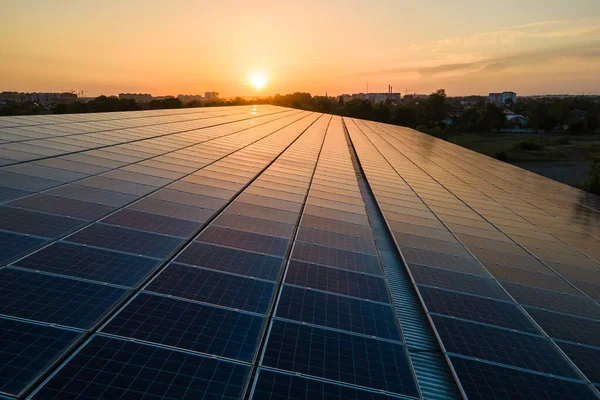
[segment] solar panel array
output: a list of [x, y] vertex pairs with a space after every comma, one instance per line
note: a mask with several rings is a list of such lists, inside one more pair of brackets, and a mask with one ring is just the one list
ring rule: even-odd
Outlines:
[[[0, 117], [0, 396], [9, 398], [330, 399], [454, 398], [457, 392], [466, 398], [598, 398], [600, 386], [600, 200], [596, 197], [406, 128], [271, 106], [232, 107], [95, 114]], [[456, 382], [431, 391], [427, 382], [435, 379], [435, 368], [423, 370], [404, 334], [414, 321], [397, 318], [399, 288], [386, 275], [379, 240], [384, 225], [402, 261], [393, 267], [412, 283], [409, 295], [417, 294], [428, 327]], [[377, 204], [381, 214], [370, 211], [365, 202]]]

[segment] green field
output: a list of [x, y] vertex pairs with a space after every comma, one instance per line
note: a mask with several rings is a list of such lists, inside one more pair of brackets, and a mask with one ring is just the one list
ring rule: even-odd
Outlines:
[[547, 134], [512, 134], [490, 133], [485, 134], [465, 133], [460, 133], [449, 136], [448, 141], [480, 153], [503, 160], [544, 176], [575, 186], [581, 186], [586, 178], [590, 163], [594, 159], [600, 159], [600, 135], [569, 135]]

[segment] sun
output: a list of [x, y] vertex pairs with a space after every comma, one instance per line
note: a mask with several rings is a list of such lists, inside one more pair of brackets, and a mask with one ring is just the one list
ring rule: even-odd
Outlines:
[[248, 75], [248, 82], [249, 82], [251, 86], [258, 90], [259, 90], [265, 87], [268, 82], [267, 74], [265, 72], [261, 71], [251, 71]]

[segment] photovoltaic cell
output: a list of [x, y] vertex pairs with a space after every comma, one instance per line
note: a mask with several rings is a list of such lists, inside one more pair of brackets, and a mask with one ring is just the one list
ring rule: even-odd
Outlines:
[[104, 398], [109, 399], [125, 398], [130, 399], [138, 398], [162, 400], [188, 399], [192, 400], [213, 398], [228, 399], [240, 399], [250, 369], [246, 366], [201, 356], [113, 338], [95, 336], [81, 350], [31, 397], [35, 399], [60, 399], [65, 398], [92, 399]]
[[390, 302], [388, 291], [385, 281], [378, 277], [346, 271], [292, 260], [289, 264], [285, 280], [286, 283], [357, 297], [386, 303]]
[[199, 223], [182, 219], [178, 219], [159, 215], [145, 212], [128, 209], [123, 209], [103, 220], [104, 223], [147, 231], [155, 233], [186, 238], [193, 234], [200, 225]]
[[526, 307], [527, 312], [541, 327], [548, 335], [554, 338], [600, 347], [600, 337], [597, 332], [600, 332], [600, 321], [596, 321], [552, 312], [534, 308]]
[[364, 254], [356, 252], [346, 251], [329, 247], [321, 246], [314, 244], [296, 241], [294, 245], [291, 257], [297, 260], [336, 267], [346, 269], [350, 271], [361, 272], [377, 275], [382, 275], [381, 267], [376, 256]]
[[146, 197], [128, 206], [128, 208], [152, 213], [165, 216], [199, 222], [204, 222], [216, 212], [216, 211], [208, 209], [172, 202], [149, 198]]
[[306, 214], [302, 216], [301, 226], [312, 228], [319, 229], [346, 235], [357, 236], [368, 238], [372, 237], [370, 227], [361, 225], [354, 224], [333, 219], [319, 217]]
[[590, 381], [596, 384], [600, 383], [600, 348], [593, 348], [575, 344], [560, 342], [556, 342], [566, 354], [586, 376]]
[[278, 304], [276, 316], [282, 318], [358, 333], [366, 335], [401, 341], [399, 331], [395, 322], [395, 316], [391, 306], [317, 291], [284, 285]]
[[260, 368], [257, 382], [251, 399], [262, 400], [267, 400], [271, 399], [276, 400], [332, 400], [336, 399], [345, 400], [393, 400], [398, 398], [392, 396], [346, 386], [339, 385], [314, 379], [310, 379], [299, 376], [276, 372]]
[[98, 218], [112, 211], [114, 207], [101, 204], [62, 197], [43, 194], [38, 192], [37, 194], [16, 200], [12, 201], [8, 205], [21, 208], [60, 215], [90, 220]]
[[25, 235], [0, 231], [0, 264], [37, 247], [46, 242], [46, 239], [32, 237]]
[[311, 228], [303, 227], [298, 230], [297, 240], [313, 243], [345, 250], [349, 250], [369, 254], [376, 254], [376, 249], [372, 238], [366, 238], [339, 234], [332, 232]]
[[6, 186], [0, 186], [0, 202], [3, 202], [15, 199], [26, 195], [31, 193], [29, 191]]
[[228, 212], [224, 212], [217, 217], [213, 222], [214, 225], [219, 226], [232, 228], [244, 231], [290, 239], [294, 230], [294, 225], [271, 221], [259, 218], [255, 218], [232, 214]]
[[130, 337], [159, 344], [250, 362], [255, 355], [264, 318], [258, 316], [145, 293], [140, 293], [103, 328], [102, 332], [126, 337]]
[[511, 300], [497, 283], [492, 279], [444, 270], [411, 264], [408, 264], [410, 270], [416, 283], [421, 284], [473, 294], [505, 300]]
[[538, 399], [567, 399], [572, 400], [597, 399], [596, 395], [584, 384], [526, 372], [458, 357], [451, 357], [452, 364], [464, 390], [469, 399], [496, 399], [500, 398], [529, 400]]
[[274, 283], [222, 273], [215, 271], [173, 263], [158, 275], [149, 285], [146, 290], [217, 305], [259, 313], [265, 313], [270, 302], [274, 288]]
[[43, 271], [126, 286], [134, 286], [138, 283], [153, 269], [159, 264], [160, 260], [146, 257], [138, 256], [63, 242], [57, 242], [18, 261], [15, 265], [24, 268]]
[[178, 255], [175, 261], [196, 266], [212, 269], [274, 281], [279, 274], [283, 262], [283, 258], [269, 255], [264, 255], [246, 251], [199, 242], [192, 242], [183, 252]]
[[47, 369], [76, 339], [81, 333], [72, 330], [68, 330], [15, 320], [0, 318], [0, 392], [8, 393], [16, 396], [37, 377]]
[[95, 223], [67, 238], [68, 241], [78, 243], [90, 245], [152, 257], [163, 258], [169, 255], [182, 241], [178, 238], [147, 232], [103, 224], [99, 223]]
[[522, 304], [561, 312], [594, 319], [600, 319], [600, 308], [596, 303], [589, 299], [581, 296], [575, 296], [543, 289], [539, 289], [522, 285], [510, 283], [504, 283], [503, 285], [515, 299], [517, 301]]
[[478, 262], [473, 258], [466, 258], [434, 252], [406, 247], [399, 246], [400, 251], [408, 263], [428, 266], [476, 275], [484, 276], [488, 275]]
[[416, 385], [403, 347], [398, 344], [292, 323], [274, 320], [261, 365], [328, 379], [416, 397], [417, 393]]
[[289, 240], [282, 238], [264, 235], [233, 229], [215, 226], [211, 226], [198, 237], [198, 241], [237, 248], [252, 251], [279, 256], [283, 256], [288, 248]]
[[105, 313], [114, 305], [125, 292], [126, 290], [109, 286], [19, 270], [4, 267], [0, 272], [0, 314], [80, 328], [90, 328]]
[[535, 327], [519, 309], [514, 304], [510, 303], [443, 290], [426, 287], [419, 285], [419, 290], [428, 309], [433, 313], [437, 313], [490, 324], [508, 328], [520, 330], [525, 332], [538, 333]]
[[69, 232], [84, 224], [82, 220], [31, 211], [10, 207], [0, 206], [0, 229], [38, 236], [53, 238]]
[[432, 318], [445, 348], [449, 352], [540, 372], [562, 376], [575, 379], [580, 379], [577, 374], [549, 341], [543, 337], [520, 333], [473, 323], [434, 315]]

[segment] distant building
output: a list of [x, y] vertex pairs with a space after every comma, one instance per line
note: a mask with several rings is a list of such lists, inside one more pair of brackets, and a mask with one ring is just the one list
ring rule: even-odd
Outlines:
[[490, 93], [488, 97], [489, 102], [500, 107], [503, 107], [509, 99], [511, 100], [513, 104], [516, 103], [516, 93], [514, 92], [505, 92], [507, 91], [500, 93]]
[[340, 97], [343, 101], [345, 103], [350, 101], [351, 99], [352, 101], [352, 95], [348, 94], [344, 94], [340, 95]]
[[377, 103], [381, 103], [385, 102], [389, 100], [395, 103], [399, 103], [401, 99], [401, 93], [356, 93], [351, 95], [346, 94], [342, 95], [344, 102], [349, 101], [353, 99], [367, 100], [372, 103], [376, 104]]
[[466, 107], [473, 106], [483, 101], [484, 103], [486, 99], [486, 97], [482, 96], [473, 95], [471, 96], [465, 96], [461, 98], [460, 103], [462, 105]]
[[194, 95], [183, 95], [181, 94], [176, 97], [183, 103], [188, 103], [194, 101], [200, 101], [204, 100], [204, 97], [203, 96], [198, 94]]
[[30, 93], [18, 92], [2, 92], [0, 95], [0, 101], [5, 102], [14, 102], [18, 103], [33, 102], [42, 105], [69, 104], [78, 100], [77, 94], [69, 92], [58, 93], [46, 92], [34, 92]]
[[145, 93], [120, 93], [118, 97], [122, 100], [134, 100], [138, 103], [149, 103], [153, 98], [151, 94]]
[[218, 100], [219, 98], [219, 93], [217, 92], [205, 92], [204, 94], [204, 98], [207, 100]]
[[150, 99], [155, 100], [163, 100], [176, 98], [174, 96], [170, 95], [166, 95], [164, 96], [154, 96]]

